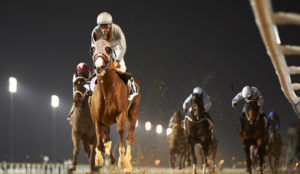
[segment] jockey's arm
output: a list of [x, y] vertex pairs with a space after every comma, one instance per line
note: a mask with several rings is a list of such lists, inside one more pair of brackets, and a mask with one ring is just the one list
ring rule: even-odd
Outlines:
[[264, 103], [264, 100], [260, 92], [261, 91], [256, 90], [257, 100], [257, 102], [258, 106], [262, 107]]
[[119, 26], [118, 25], [114, 25], [114, 29], [115, 31], [119, 36], [119, 43], [121, 48], [121, 52], [120, 53], [116, 59], [117, 62], [123, 61], [122, 60], [125, 54], [127, 48], [125, 36], [123, 32]]
[[211, 96], [207, 95], [208, 94], [204, 92], [203, 99], [204, 104], [205, 112], [208, 112], [210, 109], [212, 105], [212, 103], [210, 99], [210, 97]]
[[190, 93], [189, 97], [187, 97], [183, 104], [183, 110], [187, 110], [190, 104], [191, 104], [192, 96]]
[[232, 100], [232, 105], [234, 105], [240, 101], [243, 97], [242, 98], [242, 94], [240, 91]]

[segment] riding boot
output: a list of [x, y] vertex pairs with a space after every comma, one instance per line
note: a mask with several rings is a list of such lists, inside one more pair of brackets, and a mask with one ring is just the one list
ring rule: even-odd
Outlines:
[[129, 72], [126, 72], [122, 74], [120, 73], [118, 73], [120, 77], [124, 82], [126, 85], [128, 81], [128, 80], [132, 78], [133, 76], [133, 74]]

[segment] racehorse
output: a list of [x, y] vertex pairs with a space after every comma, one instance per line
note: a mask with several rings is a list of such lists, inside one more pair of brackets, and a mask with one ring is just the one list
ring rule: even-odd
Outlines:
[[283, 144], [281, 136], [279, 130], [275, 130], [277, 129], [273, 126], [275, 125], [271, 125], [268, 130], [269, 130], [269, 134], [268, 142], [266, 148], [266, 154], [268, 158], [268, 163], [270, 167], [272, 174], [274, 174], [278, 172], [278, 170], [280, 159], [281, 152]]
[[252, 162], [250, 154], [250, 147], [253, 146], [257, 148], [259, 159], [259, 165], [258, 169], [261, 174], [263, 173], [264, 155], [265, 157], [266, 148], [265, 150], [266, 144], [267, 135], [266, 126], [266, 120], [263, 115], [259, 114], [259, 106], [258, 106], [256, 101], [249, 101], [245, 106], [245, 116], [241, 121], [242, 125], [241, 134], [240, 132], [241, 137], [241, 141], [244, 147], [244, 149], [246, 156], [246, 171], [250, 174], [253, 172], [251, 170]]
[[203, 100], [202, 98], [203, 94], [199, 95], [193, 95], [192, 97], [192, 101], [191, 105], [192, 109], [190, 115], [185, 116], [185, 121], [186, 133], [185, 133], [188, 145], [188, 151], [191, 153], [192, 157], [193, 169], [191, 173], [196, 174], [196, 167], [197, 161], [194, 148], [195, 144], [200, 143], [202, 147], [203, 153], [204, 154], [203, 159], [204, 159], [202, 163], [203, 167], [203, 173], [205, 173], [207, 164], [207, 158], [208, 154], [209, 146], [211, 142], [211, 132], [209, 129], [209, 123], [207, 120], [207, 114], [206, 116], [205, 110], [203, 106]]
[[[95, 50], [93, 58], [96, 67], [97, 77], [97, 81], [90, 102], [89, 101], [91, 115], [95, 126], [97, 143], [96, 146], [96, 164], [97, 166], [101, 164], [103, 160], [101, 152], [105, 153], [105, 155], [109, 155], [110, 150], [110, 146], [106, 146], [107, 136], [102, 132], [105, 128], [113, 124], [117, 123], [117, 129], [119, 137], [119, 155], [118, 166], [127, 173], [132, 172], [132, 167], [130, 162], [131, 158], [131, 148], [133, 144], [134, 133], [136, 121], [138, 117], [138, 108], [140, 100], [140, 94], [136, 95], [128, 104], [129, 91], [127, 86], [121, 78], [113, 64], [112, 56], [113, 52], [108, 42], [102, 39], [98, 39], [95, 44]], [[128, 133], [126, 139], [127, 150], [125, 156], [125, 148], [123, 140], [127, 119], [128, 121]], [[136, 79], [134, 79], [137, 85], [139, 90], [139, 84]], [[103, 138], [104, 142], [101, 142]]]
[[[215, 172], [215, 161], [218, 144], [218, 141], [214, 135], [213, 138], [212, 137], [211, 142], [209, 146], [208, 154], [207, 159], [208, 157], [208, 172], [212, 173]], [[203, 162], [204, 159], [203, 150], [200, 148], [202, 148], [200, 145], [199, 150], [199, 154], [202, 159]]]
[[[77, 161], [77, 157], [79, 152], [79, 142], [81, 141], [83, 148], [86, 153], [89, 163], [91, 172], [95, 170], [95, 155], [96, 139], [96, 135], [94, 125], [90, 113], [88, 103], [88, 95], [86, 95], [86, 89], [83, 87], [87, 79], [79, 75], [75, 72], [74, 76], [73, 89], [74, 92], [73, 97], [73, 103], [71, 111], [69, 117], [72, 127], [72, 139], [74, 147], [73, 150], [73, 158], [72, 163], [69, 169], [72, 170], [76, 170]], [[114, 165], [114, 159], [112, 155], [110, 155], [110, 163]], [[110, 140], [109, 133], [109, 126], [106, 131], [107, 135]]]
[[168, 135], [168, 139], [170, 158], [170, 163], [172, 168], [174, 169], [175, 167], [176, 156], [179, 156], [179, 169], [181, 169], [185, 167], [185, 161], [186, 157], [187, 145], [185, 141], [184, 130], [182, 126], [182, 117], [179, 111], [176, 111], [173, 116], [173, 119], [171, 127], [172, 131], [171, 134]]

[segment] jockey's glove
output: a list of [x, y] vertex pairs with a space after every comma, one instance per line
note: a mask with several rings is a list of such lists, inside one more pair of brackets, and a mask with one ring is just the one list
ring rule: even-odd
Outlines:
[[237, 105], [237, 103], [232, 103], [232, 107], [235, 109]]

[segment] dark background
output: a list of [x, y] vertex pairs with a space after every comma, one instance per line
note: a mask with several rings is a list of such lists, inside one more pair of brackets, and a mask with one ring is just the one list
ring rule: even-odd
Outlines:
[[[182, 103], [195, 86], [201, 86], [211, 97], [213, 105], [210, 112], [216, 124], [216, 135], [219, 140], [218, 159], [225, 159], [225, 165], [234, 155], [241, 161], [244, 156], [236, 126], [242, 104], [235, 111], [231, 107], [231, 100], [246, 84], [258, 87], [264, 96], [266, 113], [275, 108], [281, 118], [281, 133], [285, 135], [287, 127], [298, 119], [281, 90], [280, 85], [257, 28], [249, 1], [244, 0], [208, 1], [201, 0], [194, 3], [187, 1], [174, 2], [154, 1], [131, 3], [127, 1], [106, 1], [56, 2], [2, 2], [0, 8], [0, 58], [1, 62], [0, 71], [0, 160], [7, 159], [9, 154], [9, 135], [10, 95], [8, 89], [8, 77], [13, 76], [18, 79], [18, 91], [14, 96], [15, 161], [26, 161], [25, 154], [31, 155], [29, 161], [36, 162], [41, 162], [41, 155], [51, 155], [51, 143], [52, 109], [50, 105], [50, 96], [55, 93], [60, 97], [61, 103], [56, 113], [57, 137], [57, 160], [62, 161], [71, 157], [73, 145], [71, 139], [71, 127], [66, 118], [69, 111], [72, 99], [72, 76], [76, 66], [80, 62], [85, 62], [92, 65], [88, 52], [90, 45], [90, 35], [93, 28], [96, 24], [96, 17], [101, 11], [106, 11], [112, 14], [114, 22], [122, 28], [127, 40], [127, 51], [125, 55], [127, 71], [132, 72], [140, 80], [142, 98], [139, 111], [139, 121], [140, 125], [136, 132], [135, 151], [141, 150], [152, 165], [149, 152], [153, 153], [155, 157], [162, 160], [162, 165], [168, 165], [168, 150], [165, 133], [158, 136], [152, 136], [152, 132], [147, 134], [141, 124], [149, 120], [155, 125], [160, 123], [165, 128], [171, 115], [176, 109], [181, 111]], [[299, 44], [300, 34], [299, 28], [287, 26], [278, 28], [283, 43], [294, 44]], [[274, 0], [273, 4], [276, 11], [300, 12], [300, 1]], [[300, 65], [300, 61], [295, 56], [287, 59], [288, 64]], [[112, 131], [113, 140], [117, 142], [117, 133]], [[299, 78], [293, 76], [291, 80], [299, 82]], [[86, 162], [85, 157], [81, 155], [80, 162]]]

